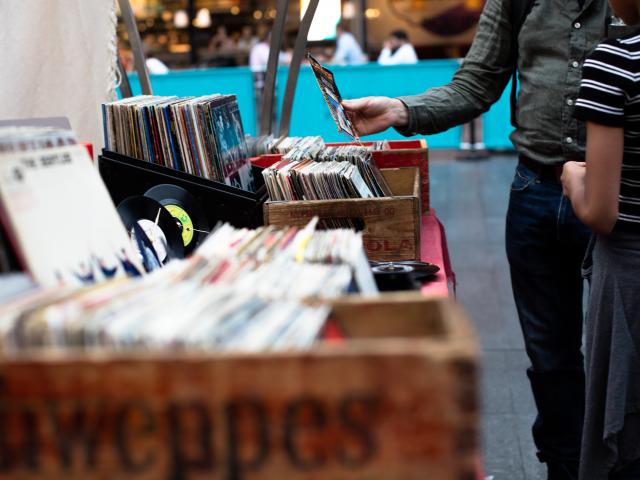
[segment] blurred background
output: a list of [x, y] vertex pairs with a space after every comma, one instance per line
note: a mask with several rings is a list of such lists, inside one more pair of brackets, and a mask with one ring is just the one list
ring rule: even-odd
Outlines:
[[[442, 85], [450, 80], [472, 42], [485, 0], [321, 0], [308, 37], [308, 49], [322, 62], [331, 66], [343, 98], [355, 98], [368, 95], [398, 96], [419, 93], [431, 87]], [[246, 133], [256, 134], [264, 75], [269, 50], [269, 35], [276, 12], [276, 0], [130, 0], [143, 43], [155, 95], [202, 95], [215, 92], [237, 94]], [[431, 148], [457, 149], [468, 145], [494, 149], [511, 149], [508, 94], [477, 122], [471, 139], [463, 127], [457, 127], [428, 139]], [[342, 134], [338, 133], [309, 69], [304, 67], [300, 73], [291, 124], [291, 135], [321, 135], [327, 141], [349, 140]], [[276, 118], [283, 97], [288, 65], [301, 19], [309, 0], [290, 0], [288, 8], [276, 90]], [[124, 22], [120, 21], [118, 29], [120, 58], [129, 74], [134, 94], [140, 93]], [[388, 130], [370, 139], [402, 139], [396, 131]]]
[[[172, 69], [203, 67], [248, 65], [250, 48], [269, 27], [276, 15], [275, 0], [130, 0], [138, 22], [138, 27], [149, 56], [156, 57]], [[337, 24], [342, 20], [349, 25], [352, 33], [370, 59], [375, 61], [390, 33], [400, 29], [406, 31], [420, 59], [455, 58], [463, 56], [471, 43], [478, 18], [484, 4], [484, 0], [321, 0], [308, 38], [312, 50], [330, 55], [335, 47]], [[285, 49], [291, 47], [308, 0], [290, 1], [286, 29], [288, 40]], [[124, 52], [128, 47], [126, 31], [120, 21], [119, 38]]]

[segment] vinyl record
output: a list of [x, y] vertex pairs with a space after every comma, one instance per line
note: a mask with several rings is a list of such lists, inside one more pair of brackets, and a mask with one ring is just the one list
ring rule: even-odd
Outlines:
[[417, 274], [421, 277], [425, 277], [433, 275], [440, 271], [440, 267], [434, 264], [426, 262], [410, 260], [405, 261], [385, 262], [381, 262], [369, 261], [372, 267], [384, 265], [407, 266], [412, 268], [415, 274]]
[[377, 265], [371, 267], [374, 274], [388, 275], [399, 275], [412, 273], [415, 270], [410, 266], [401, 265], [397, 263], [381, 263]]
[[157, 201], [164, 206], [175, 220], [181, 232], [185, 254], [191, 253], [206, 237], [210, 229], [206, 216], [202, 207], [195, 197], [186, 190], [178, 186], [170, 184], [161, 184], [150, 188], [144, 196]]
[[184, 248], [179, 227], [174, 219], [160, 203], [150, 198], [142, 196], [136, 196], [125, 199], [118, 205], [117, 210], [129, 235], [132, 231], [134, 223], [138, 223], [150, 240], [161, 262], [165, 263], [172, 258], [184, 258]]
[[422, 282], [432, 279], [440, 270], [439, 266], [428, 262], [414, 261], [381, 262], [369, 261], [375, 275], [397, 275], [410, 273], [415, 280]]
[[395, 263], [380, 263], [371, 267], [376, 281], [379, 291], [393, 291], [414, 290], [420, 287], [415, 280], [413, 276], [414, 269], [409, 266], [399, 265]]

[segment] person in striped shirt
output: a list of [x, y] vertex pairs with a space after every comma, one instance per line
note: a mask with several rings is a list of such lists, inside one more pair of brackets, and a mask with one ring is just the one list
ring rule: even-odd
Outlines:
[[[590, 294], [586, 326], [586, 404], [580, 464], [580, 480], [640, 479], [640, 27], [635, 34], [600, 43], [584, 63], [580, 90], [575, 105], [574, 115], [587, 124], [586, 162], [566, 162], [562, 174], [563, 192], [570, 200], [577, 217], [595, 232], [589, 249], [592, 261]], [[608, 0], [614, 11], [628, 25], [640, 24], [640, 0]]]

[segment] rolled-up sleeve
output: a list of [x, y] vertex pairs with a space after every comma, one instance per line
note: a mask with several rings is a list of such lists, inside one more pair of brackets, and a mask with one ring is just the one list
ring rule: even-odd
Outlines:
[[478, 28], [470, 50], [450, 83], [444, 86], [430, 89], [419, 95], [398, 97], [407, 107], [410, 121], [406, 127], [397, 129], [402, 135], [429, 134], [439, 133], [459, 124], [466, 123], [489, 109], [500, 97], [516, 65], [515, 47], [512, 41], [512, 33], [510, 0], [488, 0], [479, 21]]

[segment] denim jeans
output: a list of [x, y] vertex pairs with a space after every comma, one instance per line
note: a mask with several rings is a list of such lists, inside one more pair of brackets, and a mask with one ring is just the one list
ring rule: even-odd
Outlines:
[[621, 471], [616, 473], [609, 476], [610, 480], [640, 480], [640, 462], [634, 462], [634, 463], [625, 468]]
[[577, 477], [584, 409], [584, 395], [585, 383], [583, 357], [581, 350], [583, 319], [583, 279], [581, 275], [581, 265], [591, 232], [576, 218], [569, 201], [562, 194], [562, 187], [556, 179], [542, 178], [521, 163], [517, 167], [512, 186], [506, 224], [506, 246], [511, 275], [512, 287], [527, 352], [531, 365], [527, 372], [531, 385], [537, 409], [537, 417], [533, 426], [533, 435], [540, 460], [549, 463], [550, 479], [572, 479]]

